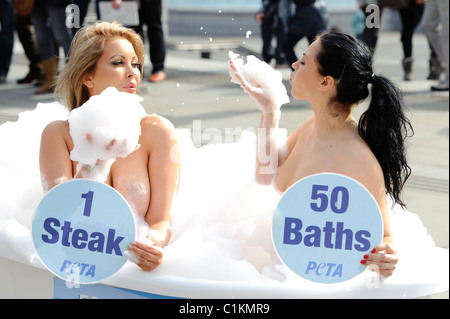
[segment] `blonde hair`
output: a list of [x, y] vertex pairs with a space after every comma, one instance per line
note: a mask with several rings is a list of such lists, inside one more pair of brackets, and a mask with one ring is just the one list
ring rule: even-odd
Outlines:
[[127, 28], [118, 23], [98, 22], [90, 26], [85, 27], [79, 30], [72, 41], [68, 61], [61, 73], [57, 81], [55, 92], [62, 100], [62, 102], [70, 111], [84, 104], [90, 97], [87, 87], [83, 83], [84, 78], [89, 74], [95, 70], [98, 61], [102, 54], [106, 41], [112, 38], [117, 37], [126, 38], [132, 45], [141, 65], [141, 73], [143, 69], [144, 57], [144, 45], [141, 36], [137, 34], [134, 30]]

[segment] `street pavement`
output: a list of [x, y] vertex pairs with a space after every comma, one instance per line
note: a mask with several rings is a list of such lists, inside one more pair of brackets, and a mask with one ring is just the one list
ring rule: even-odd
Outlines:
[[[141, 95], [146, 99], [143, 103], [148, 113], [156, 113], [169, 119], [178, 128], [190, 128], [204, 134], [198, 146], [211, 142], [211, 135], [205, 134], [212, 129], [222, 131], [222, 140], [217, 141], [217, 134], [213, 142], [227, 142], [238, 139], [241, 130], [258, 128], [260, 114], [258, 110], [238, 85], [231, 83], [228, 73], [228, 48], [242, 54], [259, 53], [262, 46], [261, 37], [245, 34], [241, 37], [177, 36], [167, 36], [168, 47], [166, 65], [168, 77], [165, 81], [158, 83], [148, 83], [151, 67], [148, 55], [145, 62], [144, 80], [141, 86]], [[405, 93], [408, 112], [416, 134], [408, 140], [408, 159], [413, 172], [404, 189], [404, 197], [408, 209], [419, 216], [439, 247], [448, 249], [449, 245], [449, 92], [431, 92], [429, 87], [437, 82], [427, 81], [429, 49], [427, 40], [423, 34], [417, 33], [414, 38], [414, 82], [403, 82], [403, 73], [401, 65], [402, 51], [399, 32], [381, 32], [375, 56], [375, 73], [386, 76], [398, 84]], [[28, 70], [28, 64], [19, 41], [16, 40], [11, 68], [6, 83], [0, 85], [0, 123], [17, 120], [19, 112], [34, 109], [38, 102], [51, 102], [55, 100], [53, 94], [35, 95], [33, 85], [17, 85], [16, 80], [25, 76]], [[280, 126], [291, 132], [304, 120], [312, 114], [308, 102], [292, 100], [289, 104], [283, 105]], [[290, 68], [281, 68], [284, 84], [289, 88]], [[296, 50], [299, 55], [309, 45], [303, 40], [297, 45]], [[365, 110], [366, 102], [354, 109], [357, 116]], [[448, 298], [448, 292], [438, 297]], [[210, 58], [202, 58], [202, 53]], [[6, 154], [2, 151], [2, 156], [12, 156]]]

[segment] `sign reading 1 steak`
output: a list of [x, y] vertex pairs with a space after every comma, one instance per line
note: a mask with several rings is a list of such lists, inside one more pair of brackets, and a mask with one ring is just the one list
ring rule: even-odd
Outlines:
[[306, 279], [321, 283], [336, 283], [351, 279], [363, 271], [366, 267], [360, 264], [360, 259], [382, 241], [383, 235], [383, 225], [380, 210], [375, 200], [365, 187], [355, 180], [339, 174], [324, 173], [309, 176], [299, 181], [288, 189], [281, 198], [273, 217], [272, 235], [274, 244], [278, 254], [283, 263], [298, 275]]
[[123, 253], [129, 243], [135, 240], [136, 232], [135, 221], [131, 210], [127, 202], [116, 190], [109, 186], [95, 181], [83, 179], [77, 179], [60, 184], [47, 193], [40, 203], [34, 215], [32, 227], [32, 235], [35, 248], [38, 255], [48, 269], [60, 278], [80, 283], [94, 283], [105, 279], [120, 269], [127, 260]]

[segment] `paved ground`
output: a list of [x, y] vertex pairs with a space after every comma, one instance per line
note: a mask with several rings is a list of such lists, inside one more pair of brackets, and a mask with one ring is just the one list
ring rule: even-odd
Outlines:
[[[438, 246], [449, 249], [449, 93], [433, 93], [428, 89], [434, 82], [425, 80], [428, 73], [428, 44], [423, 34], [417, 34], [414, 40], [415, 72], [415, 82], [403, 82], [401, 65], [402, 53], [399, 33], [382, 32], [380, 37], [375, 59], [376, 72], [387, 76], [396, 82], [404, 90], [411, 120], [416, 133], [409, 141], [409, 161], [414, 173], [406, 185], [404, 197], [409, 209], [420, 216]], [[261, 40], [256, 36], [244, 37], [224, 38], [194, 37], [186, 36], [180, 37], [170, 36], [167, 41], [178, 50], [169, 49], [166, 62], [168, 79], [161, 83], [153, 84], [146, 81], [142, 84], [142, 94], [145, 98], [144, 104], [148, 113], [157, 113], [168, 118], [178, 127], [201, 129], [203, 133], [213, 128], [223, 132], [223, 143], [231, 138], [226, 132], [237, 132], [241, 129], [256, 128], [259, 121], [259, 113], [252, 103], [239, 87], [230, 82], [227, 67], [227, 50], [212, 51], [210, 59], [201, 59], [199, 51], [184, 51], [179, 49], [189, 48], [192, 43], [211, 45], [223, 41], [235, 43], [249, 51], [260, 52]], [[17, 85], [16, 80], [24, 76], [28, 70], [27, 62], [19, 42], [16, 41], [13, 60], [7, 83], [0, 85], [0, 124], [6, 121], [16, 121], [19, 112], [33, 109], [37, 102], [54, 102], [53, 94], [34, 95], [34, 87], [30, 85]], [[312, 113], [307, 102], [293, 100], [283, 107], [280, 125], [291, 131]], [[289, 69], [281, 69], [285, 83], [288, 87]], [[299, 53], [306, 47], [307, 43], [303, 41], [296, 46]], [[147, 56], [145, 79], [149, 76], [150, 64]], [[203, 144], [210, 142], [206, 132], [203, 136]], [[448, 298], [448, 292], [440, 297]], [[364, 110], [364, 104], [358, 108]]]

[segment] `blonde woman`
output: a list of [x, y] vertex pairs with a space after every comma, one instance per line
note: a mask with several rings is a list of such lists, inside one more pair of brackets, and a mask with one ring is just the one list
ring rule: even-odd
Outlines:
[[[141, 134], [138, 142], [141, 147], [124, 158], [117, 158], [112, 165], [105, 183], [116, 189], [134, 208], [139, 216], [143, 217], [151, 230], [160, 233], [160, 239], [153, 246], [142, 242], [136, 242], [130, 245], [129, 249], [138, 255], [138, 266], [145, 271], [153, 270], [161, 263], [163, 255], [162, 248], [169, 242], [171, 222], [170, 213], [173, 199], [178, 185], [180, 165], [171, 159], [171, 154], [179, 151], [172, 124], [164, 118], [148, 115], [141, 120]], [[142, 65], [144, 60], [144, 47], [140, 36], [133, 31], [118, 24], [101, 22], [81, 29], [76, 35], [72, 43], [69, 60], [57, 82], [56, 93], [62, 96], [68, 109], [72, 110], [81, 106], [92, 96], [100, 94], [107, 87], [115, 87], [118, 91], [136, 94], [141, 80]], [[40, 166], [44, 187], [48, 190], [60, 183], [77, 177], [77, 163], [71, 160], [70, 153], [74, 146], [70, 133], [68, 121], [56, 121], [51, 123], [44, 129], [41, 140], [40, 157]], [[82, 170], [89, 170], [93, 167], [83, 167]]]

